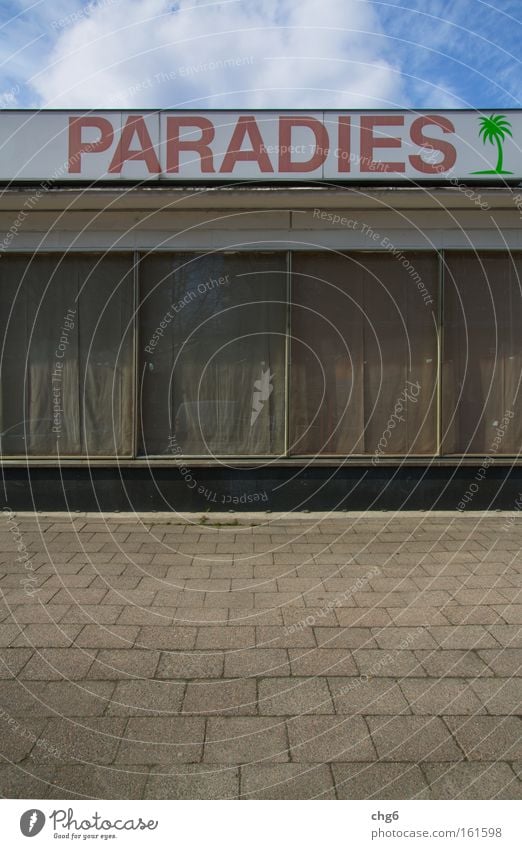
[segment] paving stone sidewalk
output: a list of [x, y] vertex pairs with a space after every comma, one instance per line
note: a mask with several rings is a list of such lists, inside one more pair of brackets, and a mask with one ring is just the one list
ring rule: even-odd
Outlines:
[[178, 516], [174, 514], [117, 515], [3, 514], [0, 518], [0, 795], [11, 798], [238, 799], [522, 798], [522, 597], [522, 523], [508, 514], [402, 513]]

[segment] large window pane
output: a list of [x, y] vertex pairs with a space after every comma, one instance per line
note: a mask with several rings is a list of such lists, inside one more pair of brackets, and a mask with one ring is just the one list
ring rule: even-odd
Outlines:
[[182, 454], [192, 455], [235, 454], [252, 455], [281, 453], [284, 446], [286, 283], [286, 259], [283, 253], [222, 253], [205, 255], [183, 254], [156, 254], [144, 257], [140, 264], [141, 295], [140, 318], [141, 452], [151, 455]]
[[5, 455], [105, 455], [130, 454], [132, 450], [133, 347], [132, 342], [132, 259], [118, 255], [42, 255], [32, 256], [4, 256], [0, 265], [0, 341], [1, 345], [0, 450]]
[[292, 453], [367, 454], [424, 454], [436, 451], [437, 302], [438, 260], [436, 254], [417, 252], [392, 256], [389, 252], [344, 254], [303, 252], [292, 254], [292, 333], [290, 445]]
[[522, 253], [496, 253], [448, 252], [445, 258], [443, 373], [443, 448], [448, 453], [517, 454], [522, 448], [522, 410], [520, 398], [520, 384], [522, 364]]

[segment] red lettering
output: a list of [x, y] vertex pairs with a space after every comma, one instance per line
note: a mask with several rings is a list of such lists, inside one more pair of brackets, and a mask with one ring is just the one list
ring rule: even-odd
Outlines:
[[425, 136], [423, 132], [424, 128], [431, 125], [439, 127], [445, 133], [454, 133], [455, 129], [453, 125], [448, 119], [441, 116], [431, 115], [418, 117], [412, 124], [410, 130], [411, 141], [415, 144], [427, 148], [430, 152], [434, 150], [442, 152], [443, 156], [442, 160], [436, 163], [425, 161], [419, 154], [409, 156], [410, 164], [418, 171], [425, 174], [439, 173], [450, 170], [456, 162], [457, 152], [452, 144], [444, 140]]
[[[109, 173], [121, 173], [124, 162], [129, 161], [144, 161], [147, 166], [149, 173], [161, 173], [161, 167], [143, 116], [129, 116], [124, 126], [113, 158], [108, 169]], [[131, 146], [136, 133], [140, 147], [132, 151]]]
[[350, 156], [351, 150], [351, 116], [339, 116], [338, 139], [339, 154], [338, 159], [338, 171], [341, 173], [351, 172], [351, 166]]
[[[83, 153], [98, 153], [107, 150], [111, 145], [113, 141], [114, 133], [112, 125], [108, 119], [102, 117], [88, 116], [83, 117], [69, 118], [69, 145], [68, 172], [72, 174], [77, 174], [81, 173], [81, 157]], [[89, 127], [98, 129], [100, 133], [100, 138], [95, 142], [82, 142], [82, 130]]]
[[[252, 161], [257, 163], [262, 173], [273, 173], [273, 168], [262, 138], [255, 116], [239, 116], [220, 170], [223, 173], [231, 173], [238, 161]], [[249, 150], [240, 150], [247, 136], [252, 148]]]
[[[167, 154], [166, 158], [167, 164], [166, 173], [179, 173], [180, 165], [180, 152], [187, 151], [197, 153], [201, 158], [201, 173], [214, 173], [213, 154], [210, 145], [215, 135], [214, 124], [209, 120], [202, 117], [168, 117], [167, 122]], [[201, 130], [201, 138], [180, 140], [181, 128], [197, 128]]]
[[[328, 154], [329, 144], [328, 132], [323, 124], [312, 117], [300, 116], [296, 117], [280, 117], [279, 126], [279, 143], [280, 147], [279, 160], [279, 172], [303, 173], [315, 170], [323, 164]], [[315, 137], [315, 147], [312, 157], [306, 161], [292, 161], [291, 155], [292, 147], [292, 129], [299, 126], [306, 127], [312, 130]]]
[[404, 126], [404, 116], [394, 115], [380, 116], [362, 116], [360, 121], [361, 139], [360, 172], [367, 172], [379, 171], [386, 172], [405, 172], [405, 166], [403, 162], [390, 162], [374, 161], [373, 155], [375, 148], [399, 148], [403, 145], [401, 138], [384, 135], [375, 138], [373, 131], [375, 127]]

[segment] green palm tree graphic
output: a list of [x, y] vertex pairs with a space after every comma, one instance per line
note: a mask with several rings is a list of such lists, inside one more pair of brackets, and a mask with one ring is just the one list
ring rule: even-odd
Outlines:
[[510, 171], [503, 170], [503, 145], [508, 134], [512, 138], [511, 125], [504, 115], [499, 114], [481, 118], [479, 135], [485, 145], [488, 140], [492, 144], [497, 144], [497, 163], [495, 169], [484, 170], [472, 172], [474, 174], [502, 174], [509, 175], [514, 173]]

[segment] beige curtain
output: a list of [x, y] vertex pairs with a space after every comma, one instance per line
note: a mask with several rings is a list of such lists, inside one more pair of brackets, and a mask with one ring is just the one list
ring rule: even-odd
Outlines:
[[140, 265], [140, 391], [141, 452], [150, 455], [183, 454], [189, 455], [238, 454], [248, 455], [279, 454], [284, 446], [286, 287], [286, 258], [284, 253], [255, 253], [184, 254], [156, 254], [143, 258]]
[[[522, 254], [503, 252], [447, 252], [446, 257], [444, 304], [443, 416], [444, 449], [447, 453], [500, 454], [518, 454], [522, 445], [522, 432], [520, 386], [522, 371], [522, 301], [521, 292], [522, 270]], [[495, 441], [506, 412], [512, 412], [508, 426], [503, 429], [500, 445]]]
[[59, 456], [124, 455], [132, 452], [132, 259], [119, 255], [42, 255], [33, 256], [4, 256], [0, 265], [0, 338], [2, 343], [0, 449], [4, 455]]
[[[384, 251], [379, 253], [357, 253], [340, 255], [331, 253], [294, 253], [292, 265], [292, 364], [290, 433], [294, 453], [371, 454], [378, 450], [383, 454], [433, 453], [436, 449], [436, 404], [437, 340], [436, 329], [438, 261], [434, 253], [409, 253], [397, 258]], [[418, 274], [433, 302], [427, 305], [412, 277], [413, 272]], [[387, 426], [394, 413], [393, 427]]]

